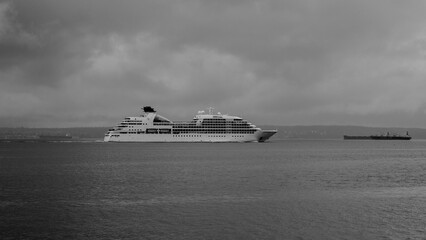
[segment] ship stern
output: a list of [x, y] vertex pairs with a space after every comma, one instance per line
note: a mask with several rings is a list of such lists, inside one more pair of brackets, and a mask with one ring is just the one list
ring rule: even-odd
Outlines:
[[104, 142], [109, 142], [111, 139], [111, 134], [107, 133], [108, 134], [105, 134], [104, 138]]

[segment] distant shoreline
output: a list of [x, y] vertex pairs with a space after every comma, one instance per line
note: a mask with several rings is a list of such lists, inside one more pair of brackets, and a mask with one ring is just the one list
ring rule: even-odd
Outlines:
[[32, 138], [0, 138], [0, 143], [28, 143], [32, 142], [37, 143], [60, 143], [79, 142], [96, 142], [103, 141], [103, 139], [101, 138], [78, 138], [63, 140], [51, 140]]
[[[264, 128], [277, 129], [278, 133], [270, 140], [301, 139], [343, 139], [343, 135], [379, 135], [385, 133], [405, 134], [408, 131], [413, 140], [420, 139], [426, 139], [426, 129], [421, 128], [375, 127], [351, 126], [344, 126], [334, 125], [324, 126], [320, 125], [304, 126], [289, 126], [259, 125], [259, 127]], [[0, 140], [5, 139], [14, 139], [18, 138], [23, 139], [33, 139], [40, 135], [61, 135], [68, 134], [79, 139], [102, 139], [109, 127], [82, 127], [60, 128], [48, 128], [0, 127]]]

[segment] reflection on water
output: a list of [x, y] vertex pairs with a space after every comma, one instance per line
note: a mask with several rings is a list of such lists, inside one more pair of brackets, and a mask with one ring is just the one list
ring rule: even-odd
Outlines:
[[103, 239], [107, 238], [188, 239], [298, 239], [332, 239], [421, 238], [425, 236], [423, 220], [426, 216], [426, 142], [416, 141], [274, 141], [267, 143], [228, 144], [186, 143], [134, 143], [130, 144], [94, 143], [0, 143], [0, 234], [3, 239], [30, 238], [76, 238]]

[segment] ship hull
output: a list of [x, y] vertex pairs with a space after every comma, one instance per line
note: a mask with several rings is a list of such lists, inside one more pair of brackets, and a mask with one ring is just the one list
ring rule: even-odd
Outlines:
[[370, 137], [374, 140], [411, 140], [411, 137], [407, 136], [388, 136], [390, 137], [386, 136], [372, 136]]
[[253, 134], [196, 134], [198, 133], [190, 134], [121, 134], [119, 135], [109, 134], [104, 137], [104, 142], [263, 142], [267, 140], [274, 135], [278, 131], [272, 130], [262, 130], [256, 132]]
[[350, 136], [344, 135], [344, 140], [411, 140], [411, 137], [409, 136], [372, 136]]
[[344, 139], [347, 140], [372, 140], [371, 136], [350, 136], [344, 135]]

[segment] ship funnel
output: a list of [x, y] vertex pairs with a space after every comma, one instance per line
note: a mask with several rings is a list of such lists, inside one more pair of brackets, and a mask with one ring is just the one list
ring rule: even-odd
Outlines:
[[156, 111], [150, 106], [145, 106], [144, 108], [143, 106], [143, 111], [147, 113], [151, 113], [149, 112], [155, 113]]

